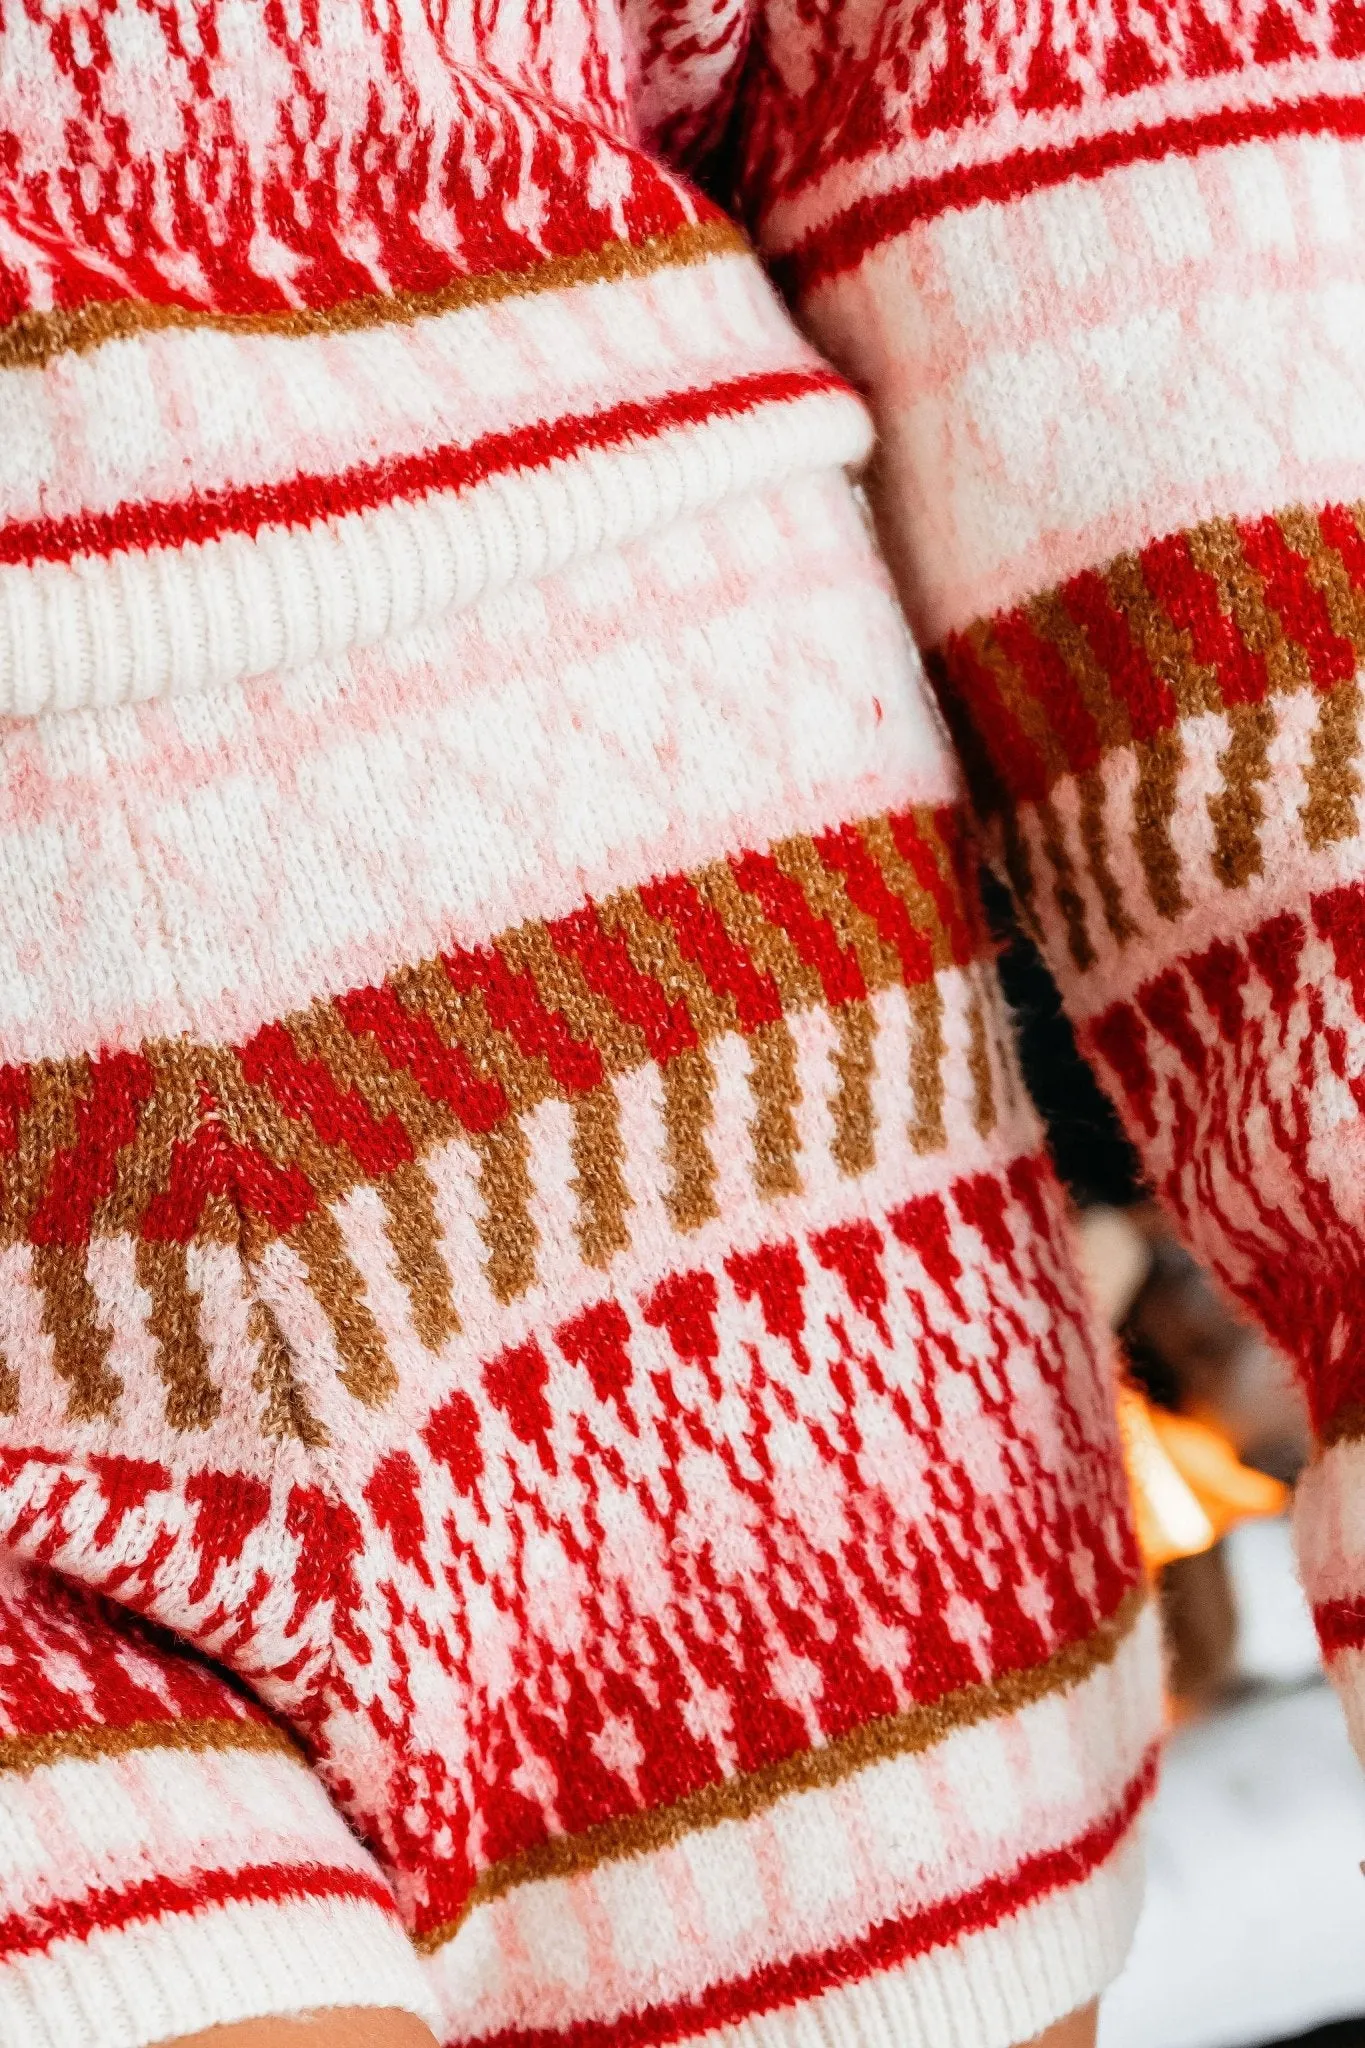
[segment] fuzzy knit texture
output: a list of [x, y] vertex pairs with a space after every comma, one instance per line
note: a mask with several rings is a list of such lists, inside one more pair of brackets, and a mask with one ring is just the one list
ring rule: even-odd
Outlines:
[[1153, 1777], [1159, 1669], [1115, 1441], [1111, 1358], [1084, 1305], [1060, 1195], [1018, 1076], [975, 895], [978, 847], [1000, 862], [1164, 1199], [1197, 1252], [1301, 1367], [1322, 1446], [1298, 1498], [1302, 1566], [1331, 1668], [1365, 1744], [1365, 706], [1365, 9], [1350, 0], [373, 0], [0, 0], [0, 2041], [8, 2048], [138, 2048], [235, 2018], [341, 2004], [408, 2007], [450, 2048], [1012, 2048], [1095, 1995], [1121, 1963], [1140, 1890], [1138, 1820]]

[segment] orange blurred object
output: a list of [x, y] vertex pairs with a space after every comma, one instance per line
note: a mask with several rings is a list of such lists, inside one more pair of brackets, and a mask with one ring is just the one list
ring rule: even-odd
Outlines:
[[1139, 1544], [1146, 1564], [1154, 1572], [1177, 1559], [1206, 1551], [1240, 1521], [1280, 1514], [1287, 1504], [1288, 1491], [1280, 1482], [1242, 1463], [1224, 1434], [1204, 1421], [1157, 1408], [1134, 1385], [1123, 1383], [1119, 1390], [1119, 1423], [1134, 1502]]

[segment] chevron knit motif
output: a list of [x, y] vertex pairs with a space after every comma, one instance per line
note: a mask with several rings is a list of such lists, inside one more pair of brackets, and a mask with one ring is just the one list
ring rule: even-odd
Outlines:
[[[0, 2033], [6, 2048], [145, 2048], [223, 2023], [332, 2005], [406, 2008], [446, 2047], [1012, 2048], [1094, 1998], [1121, 1964], [1139, 1896], [1137, 1822], [1153, 1781], [1159, 1671], [1111, 1415], [1111, 1361], [1074, 1271], [1063, 1204], [1019, 1078], [981, 918], [963, 780], [849, 471], [872, 441], [864, 399], [799, 333], [740, 230], [700, 188], [730, 164], [783, 280], [836, 309], [873, 261], [857, 165], [892, 195], [914, 138], [962, 93], [961, 163], [989, 118], [1095, 125], [1097, 44], [1004, 74], [997, 26], [906, 44], [896, 10], [589, 0], [19, 0], [0, 11]], [[986, 714], [964, 762], [1043, 928], [1114, 971], [1098, 1033], [1161, 1134], [1187, 1058], [1220, 1058], [1200, 1010], [1182, 1037], [1129, 964], [1222, 877], [1275, 871], [1282, 735], [1301, 734], [1318, 776], [1293, 827], [1317, 868], [1296, 957], [1263, 903], [1203, 981], [1253, 1021], [1265, 1066], [1312, 1040], [1351, 1086], [1355, 1038], [1339, 1002], [1313, 1014], [1352, 836], [1358, 576], [1346, 485], [1315, 489], [1312, 394], [1274, 534], [1257, 504], [1190, 513], [1207, 538], [1163, 583], [1150, 687], [1095, 641], [1043, 491], [1001, 491], [1002, 546], [1043, 567], [1046, 615], [997, 582], [934, 628], [946, 703]], [[1148, 18], [1116, 37], [1111, 90], [1260, 108], [1256, 49], [1171, 24], [1163, 56]], [[936, 321], [1000, 320], [933, 285], [875, 402], [904, 389], [954, 433]], [[952, 551], [991, 499], [965, 470], [907, 587], [912, 607], [999, 570]], [[1207, 857], [1182, 820], [1193, 716], [1228, 726]], [[1350, 327], [1346, 258], [1326, 230], [1294, 254], [1318, 295], [1295, 340]], [[987, 274], [949, 187], [934, 219], [961, 291]], [[1076, 359], [1095, 418], [1120, 431], [1123, 381]], [[1066, 285], [1094, 321], [1121, 279], [1080, 268]], [[1312, 56], [1316, 94], [1345, 103], [1337, 44]], [[1139, 613], [1133, 578], [1109, 568], [1113, 632]], [[1206, 261], [1210, 364], [1225, 274]], [[1350, 1573], [1335, 1584], [1337, 1634], [1352, 1628]], [[1225, 587], [1249, 622], [1217, 637]], [[1271, 349], [1234, 318], [1222, 346]]]
[[758, 100], [744, 176], [747, 207], [815, 337], [873, 396], [880, 434], [878, 521], [993, 849], [1179, 1229], [1301, 1370], [1322, 1448], [1297, 1498], [1301, 1565], [1358, 1745], [1365, 1749], [1365, 1528], [1358, 1500], [1365, 1433], [1365, 1152], [1365, 885], [1360, 674], [1365, 655], [1365, 304], [1365, 83], [1359, 13], [1341, 5], [1251, 6], [1233, 17], [1184, 2], [1156, 9], [1043, 10], [1029, 29], [1003, 11], [775, 6], [757, 45]]

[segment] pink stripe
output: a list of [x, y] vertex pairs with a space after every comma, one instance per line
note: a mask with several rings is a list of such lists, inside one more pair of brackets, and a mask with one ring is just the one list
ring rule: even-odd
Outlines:
[[[927, 711], [899, 615], [843, 476], [806, 479], [716, 510], [610, 555], [610, 572], [586, 583], [572, 568], [484, 606], [451, 613], [396, 646], [358, 651], [342, 666], [217, 693], [211, 720], [176, 698], [91, 715], [109, 742], [95, 758], [52, 754], [37, 723], [12, 722], [0, 738], [0, 949], [16, 970], [0, 980], [0, 1055], [25, 1059], [182, 1030], [234, 1040], [317, 995], [379, 980], [392, 966], [453, 945], [474, 946], [529, 917], [557, 917], [617, 888], [839, 820], [951, 795], [954, 778]], [[172, 957], [155, 932], [193, 933]], [[107, 965], [95, 986], [88, 972], [92, 945]], [[486, 743], [501, 731], [520, 735], [516, 749]], [[35, 925], [46, 933], [42, 950], [26, 948]]]

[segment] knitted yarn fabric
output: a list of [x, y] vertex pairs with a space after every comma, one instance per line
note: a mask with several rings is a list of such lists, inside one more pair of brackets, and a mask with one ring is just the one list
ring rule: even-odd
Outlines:
[[1365, 875], [1361, 847], [1360, 666], [1365, 650], [1365, 309], [1365, 68], [1359, 16], [1338, 4], [1221, 10], [1184, 5], [1029, 18], [998, 10], [775, 9], [761, 32], [748, 193], [760, 234], [825, 349], [870, 392], [881, 435], [877, 487], [880, 527], [995, 853], [1062, 987], [1081, 1040], [1124, 1113], [1154, 1186], [1195, 1250], [1300, 1368], [1322, 1448], [1296, 1501], [1302, 1573], [1358, 1747], [1365, 1748], [1365, 1531], [1359, 1505], [1365, 1435], [1361, 1275], [1365, 1244]]
[[[1000, 67], [896, 9], [423, 0], [25, 0], [0, 14], [0, 2039], [10, 2048], [139, 2048], [221, 2022], [337, 2004], [408, 2007], [451, 2046], [599, 2048], [705, 2039], [738, 2048], [1011, 2048], [1094, 1996], [1120, 1965], [1138, 1901], [1137, 1819], [1153, 1779], [1159, 1669], [1117, 1451], [1110, 1378], [996, 987], [959, 767], [851, 476], [883, 427], [876, 489], [906, 599], [964, 735], [1003, 628], [1009, 549], [1056, 592], [1087, 571], [1053, 529], [1108, 444], [1082, 413], [1075, 483], [1029, 386], [992, 395], [970, 321], [1096, 321], [1153, 267], [1086, 269], [1098, 144], [1046, 187], [1070, 300], [1000, 285], [1018, 199], [944, 170], [939, 210], [896, 211], [941, 162], [998, 158]], [[1147, 988], [1205, 900], [1282, 918], [1293, 824], [1281, 733], [1349, 763], [1351, 682], [1282, 687], [1280, 664], [1230, 739], [1186, 740], [1174, 709], [1071, 766], [1080, 713], [1043, 738], [1054, 696], [962, 745], [1042, 930], [1082, 935], [1122, 1070], [1160, 1166], [1194, 1062], [1213, 1091], [1238, 1033], [1152, 1024]], [[1237, 745], [1251, 763], [1219, 811], [1241, 866], [1199, 892], [1171, 790]], [[978, 457], [984, 418], [1049, 447], [1013, 497], [953, 452], [957, 385]], [[1230, 970], [1224, 1007], [1297, 1049], [1311, 996], [1289, 970], [1265, 1019]], [[802, 336], [742, 235], [695, 179], [743, 210], [836, 370]], [[1092, 385], [1118, 436], [1136, 388], [1096, 346]], [[1233, 1126], [1206, 1116], [1180, 1156], [1217, 1179]], [[1315, 1030], [1355, 1072], [1345, 981]], [[1199, 86], [1263, 105], [1254, 56]], [[1114, 128], [1162, 96], [1130, 56]], [[1350, 776], [1327, 801], [1334, 861], [1352, 846]], [[1284, 1116], [1312, 1120], [1316, 1097], [1284, 1069]], [[930, 275], [945, 236], [965, 312]], [[1017, 261], [1054, 245], [1026, 223]]]

